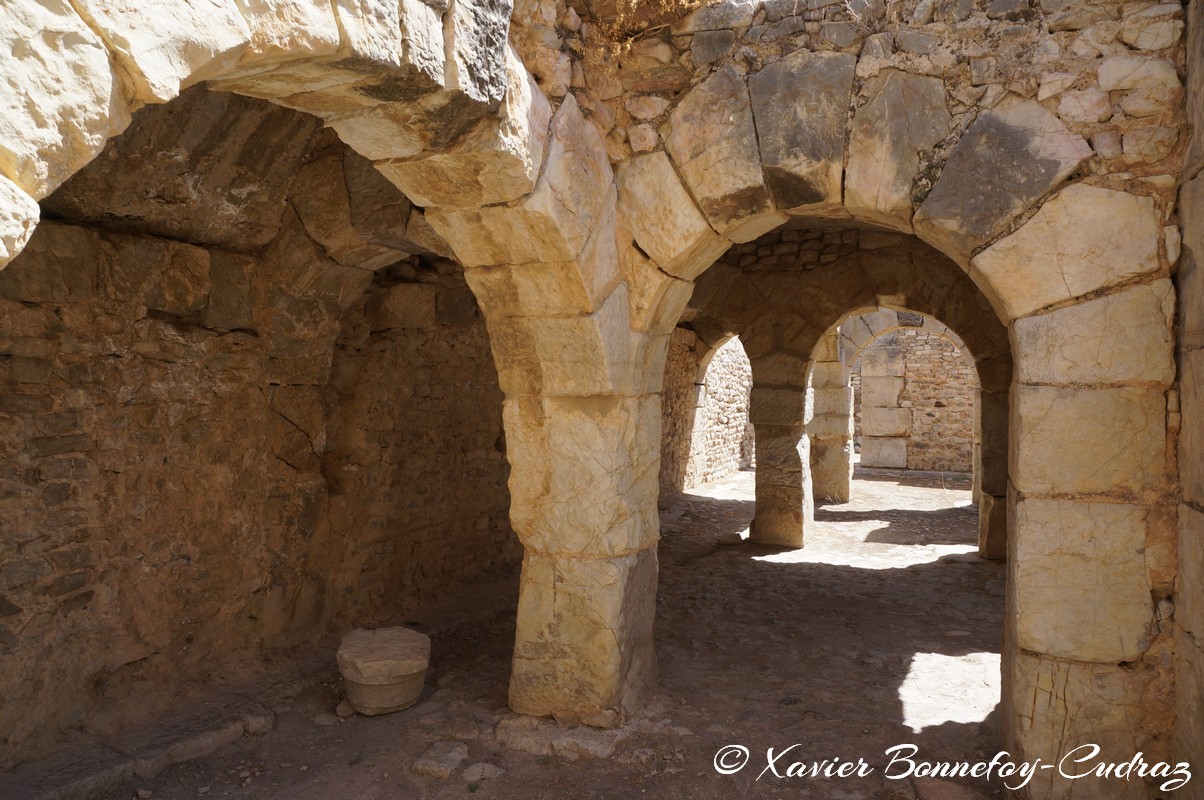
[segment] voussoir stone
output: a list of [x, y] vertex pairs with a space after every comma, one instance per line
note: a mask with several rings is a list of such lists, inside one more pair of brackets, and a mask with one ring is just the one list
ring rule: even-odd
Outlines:
[[1159, 223], [1152, 199], [1114, 190], [1080, 184], [1067, 187], [1043, 205], [1039, 212], [1015, 232], [972, 258], [970, 273], [991, 298], [996, 310], [1005, 321], [1160, 268], [1158, 260]]
[[982, 113], [954, 148], [932, 190], [913, 218], [916, 234], [963, 264], [974, 249], [987, 241], [1015, 217], [1066, 178], [1092, 151], [1084, 139], [1068, 130], [1062, 122], [1033, 100], [1022, 100]]
[[781, 210], [794, 211], [827, 205], [839, 206], [841, 202], [841, 179], [844, 157], [845, 130], [856, 60], [851, 54], [801, 50], [749, 76], [749, 89], [760, 147], [766, 186], [776, 206]]
[[616, 177], [619, 203], [626, 213], [626, 218], [636, 242], [669, 274], [690, 281], [708, 267], [726, 250], [730, 242], [717, 235], [697, 209], [666, 155], [662, 151], [628, 160], [619, 166]]
[[[0, 31], [0, 171], [35, 199], [43, 198], [101, 151], [107, 139], [125, 129], [131, 115], [105, 45], [66, 0], [21, 0], [5, 5], [5, 24]], [[72, 47], [61, 47], [63, 41], [73, 42]]]
[[380, 170], [420, 206], [471, 207], [512, 201], [530, 192], [536, 183], [543, 160], [552, 112], [550, 105], [514, 52], [510, 49], [507, 64], [509, 89], [497, 116], [482, 121], [450, 150], [410, 161], [387, 161], [380, 164]]
[[36, 201], [6, 177], [0, 175], [0, 270], [6, 265], [24, 248], [40, 218], [40, 209]]
[[913, 208], [912, 186], [919, 171], [919, 152], [931, 148], [948, 133], [950, 118], [946, 105], [944, 83], [936, 78], [915, 76], [894, 70], [886, 70], [867, 82], [864, 89], [869, 99], [855, 114], [850, 140], [848, 165], [845, 180], [845, 205], [854, 216], [910, 231]]
[[719, 234], [735, 241], [750, 241], [784, 221], [785, 216], [774, 211], [765, 184], [750, 98], [743, 77], [732, 65], [720, 69], [692, 90], [670, 115], [671, 129], [666, 138], [667, 150], [706, 217]]
[[165, 102], [175, 97], [183, 87], [212, 76], [237, 63], [252, 34], [234, 0], [217, 0], [197, 4], [172, 2], [168, 0], [143, 0], [116, 3], [105, 0], [76, 0], [75, 7], [100, 31], [111, 48], [115, 59], [133, 79], [134, 98], [141, 102]]

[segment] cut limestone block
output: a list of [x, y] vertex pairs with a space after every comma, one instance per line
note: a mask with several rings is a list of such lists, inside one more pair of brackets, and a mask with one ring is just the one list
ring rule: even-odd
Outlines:
[[379, 715], [405, 709], [417, 702], [420, 697], [430, 656], [430, 641], [427, 635], [402, 627], [375, 629], [359, 629], [347, 634], [342, 640], [337, 656], [340, 672], [344, 679], [347, 698], [356, 711], [365, 715]]

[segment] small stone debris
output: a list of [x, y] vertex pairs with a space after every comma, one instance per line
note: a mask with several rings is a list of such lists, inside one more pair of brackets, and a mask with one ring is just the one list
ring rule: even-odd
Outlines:
[[153, 794], [152, 790], [148, 789], [138, 789], [136, 792], [136, 797], [140, 800], [151, 800]]
[[443, 741], [432, 744], [412, 766], [412, 772], [416, 775], [432, 777], [438, 779], [445, 780], [451, 777], [459, 766], [468, 756], [468, 746], [461, 742]]
[[743, 543], [744, 539], [739, 532], [728, 532], [717, 535], [716, 539], [718, 544], [726, 546], [739, 545]]
[[357, 713], [353, 705], [347, 700], [345, 699], [340, 701], [335, 712], [338, 717], [342, 719], [348, 718], [353, 716]]
[[479, 762], [466, 767], [463, 773], [463, 778], [470, 783], [474, 783], [498, 777], [505, 774], [506, 770], [488, 762]]
[[339, 720], [337, 715], [327, 712], [316, 715], [313, 719], [314, 724], [320, 726], [329, 726], [337, 724]]

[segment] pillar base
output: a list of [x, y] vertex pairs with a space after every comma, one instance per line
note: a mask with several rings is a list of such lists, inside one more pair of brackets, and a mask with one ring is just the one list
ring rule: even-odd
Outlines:
[[632, 554], [608, 557], [561, 556], [528, 551], [524, 559], [517, 618], [516, 640], [509, 692], [510, 707], [515, 713], [554, 717], [560, 722], [607, 727], [619, 726], [646, 704], [655, 691], [657, 670], [653, 636], [658, 565], [655, 545]]

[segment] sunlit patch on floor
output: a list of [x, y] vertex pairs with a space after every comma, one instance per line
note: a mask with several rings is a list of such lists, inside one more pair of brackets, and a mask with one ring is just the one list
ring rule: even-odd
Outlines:
[[987, 652], [975, 652], [960, 656], [949, 656], [936, 653], [917, 653], [913, 656], [908, 674], [898, 691], [903, 708], [903, 723], [917, 734], [925, 728], [947, 723], [971, 723], [984, 721], [996, 707], [1000, 696], [1000, 654]]

